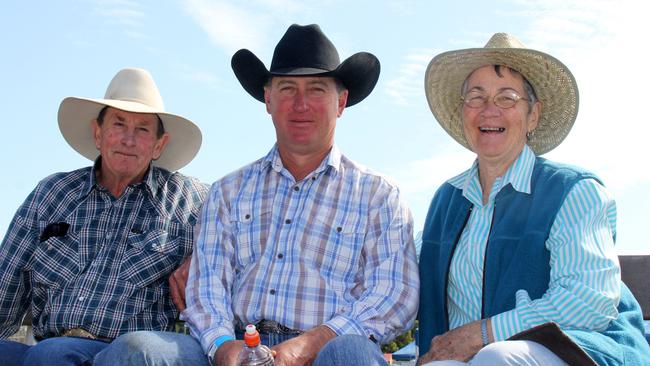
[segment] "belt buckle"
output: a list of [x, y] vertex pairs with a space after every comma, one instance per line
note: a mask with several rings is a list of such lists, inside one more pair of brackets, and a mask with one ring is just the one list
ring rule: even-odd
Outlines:
[[257, 329], [260, 334], [280, 334], [299, 335], [303, 333], [302, 331], [289, 328], [275, 321], [263, 319], [255, 325]]
[[70, 328], [72, 329], [67, 329], [62, 332], [61, 335], [67, 337], [76, 337], [94, 340], [98, 339], [97, 338], [97, 337], [91, 333], [81, 328]]

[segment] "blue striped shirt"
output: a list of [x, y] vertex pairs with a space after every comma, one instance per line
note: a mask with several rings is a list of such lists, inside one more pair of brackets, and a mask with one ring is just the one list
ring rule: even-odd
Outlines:
[[[542, 298], [531, 300], [524, 289], [516, 293], [516, 308], [492, 317], [492, 330], [496, 341], [503, 340], [519, 332], [548, 321], [554, 321], [566, 329], [574, 328], [602, 330], [618, 315], [616, 309], [620, 295], [620, 271], [613, 241], [616, 222], [616, 208], [614, 200], [604, 187], [592, 179], [586, 179], [577, 183], [568, 194], [553, 223], [546, 245], [551, 254], [551, 270], [549, 288]], [[535, 161], [534, 152], [527, 146], [502, 177], [498, 177], [493, 184], [488, 202], [483, 205], [477, 162], [467, 171], [449, 180], [450, 184], [462, 190], [464, 196], [475, 206], [463, 231], [452, 260], [449, 278], [448, 300], [450, 330], [481, 318], [481, 306], [484, 256], [494, 209], [494, 200], [498, 192], [509, 183], [516, 191], [531, 194], [531, 177]]]
[[290, 328], [304, 331], [324, 323], [338, 334], [357, 334], [374, 337], [379, 341], [386, 342], [412, 325], [417, 309], [419, 282], [410, 211], [401, 200], [399, 190], [384, 178], [348, 160], [334, 147], [318, 168], [297, 183], [283, 165], [275, 146], [267, 156], [217, 181], [212, 188], [202, 211], [200, 231], [192, 261], [186, 294], [187, 308], [182, 315], [189, 323], [193, 335], [199, 339], [206, 353], [214, 340], [223, 335], [234, 335], [234, 324], [255, 323], [263, 319], [276, 321]]
[[[143, 330], [167, 330], [173, 325], [177, 312], [169, 295], [168, 276], [193, 249], [193, 225], [197, 220], [202, 201], [207, 193], [208, 187], [191, 178], [154, 167], [150, 168], [142, 182], [128, 186], [118, 199], [96, 182], [94, 166], [67, 173], [56, 173], [42, 180], [17, 211], [0, 246], [0, 339], [9, 336], [17, 330], [26, 311], [31, 307], [34, 334], [38, 337], [59, 336], [63, 330], [80, 327], [100, 337], [113, 338], [130, 331]], [[43, 241], [38, 239], [48, 224], [64, 222], [70, 225], [65, 235], [53, 236]]]

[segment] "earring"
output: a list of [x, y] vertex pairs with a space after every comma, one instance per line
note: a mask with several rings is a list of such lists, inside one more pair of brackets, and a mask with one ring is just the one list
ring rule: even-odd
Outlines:
[[533, 131], [528, 131], [526, 134], [527, 141], [530, 141], [532, 139], [533, 135]]

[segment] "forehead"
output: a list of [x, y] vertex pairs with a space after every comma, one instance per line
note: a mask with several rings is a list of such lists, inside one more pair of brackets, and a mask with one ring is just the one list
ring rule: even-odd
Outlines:
[[333, 77], [319, 76], [274, 76], [272, 80], [272, 86], [283, 84], [306, 85], [318, 84], [331, 86], [335, 86], [335, 82]]
[[147, 124], [155, 124], [157, 121], [157, 115], [150, 113], [139, 113], [126, 111], [111, 107], [108, 107], [106, 111], [105, 117], [106, 119], [114, 117], [121, 120], [132, 121]]
[[523, 90], [523, 77], [518, 72], [514, 72], [508, 66], [501, 66], [499, 70], [500, 76], [496, 71], [494, 65], [487, 65], [479, 68], [473, 71], [466, 79], [468, 90], [479, 86], [483, 89], [490, 89], [495, 88], [499, 89], [506, 88], [512, 88], [518, 90]]

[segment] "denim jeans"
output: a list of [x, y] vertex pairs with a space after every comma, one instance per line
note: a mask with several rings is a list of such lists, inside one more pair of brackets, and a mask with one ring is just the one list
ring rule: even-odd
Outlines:
[[[177, 333], [163, 332], [135, 332], [119, 337], [111, 346], [114, 358], [103, 360], [101, 364], [97, 364], [97, 359], [108, 352], [103, 352], [97, 357], [95, 365], [130, 365], [162, 366], [209, 365], [208, 360], [198, 342], [192, 336]], [[333, 339], [325, 345], [318, 355], [313, 366], [340, 366], [345, 365], [364, 366], [387, 365], [380, 350], [379, 346], [362, 336], [356, 335], [342, 335]], [[295, 336], [269, 337], [262, 333], [261, 338], [262, 343], [272, 346]]]
[[367, 366], [387, 365], [379, 346], [363, 336], [357, 335], [342, 335], [336, 337], [328, 342], [320, 351], [315, 360], [312, 366], [343, 366], [347, 365], [354, 366], [358, 366], [362, 365]]
[[19, 366], [23, 365], [38, 366], [42, 365], [55, 366], [84, 366], [88, 365], [99, 366], [132, 365], [190, 366], [209, 366], [209, 362], [200, 345], [195, 339], [188, 335], [169, 332], [155, 332], [142, 331], [127, 333], [117, 338], [110, 344], [104, 342], [72, 337], [58, 337], [45, 339], [33, 346], [27, 346], [16, 342], [6, 341], [0, 341], [0, 366]]

